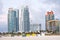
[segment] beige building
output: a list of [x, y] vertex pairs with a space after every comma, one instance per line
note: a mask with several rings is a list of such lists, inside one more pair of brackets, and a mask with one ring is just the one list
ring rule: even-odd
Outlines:
[[48, 26], [47, 27], [48, 29], [46, 30], [51, 31], [55, 33], [60, 33], [60, 20], [51, 20], [47, 22]]

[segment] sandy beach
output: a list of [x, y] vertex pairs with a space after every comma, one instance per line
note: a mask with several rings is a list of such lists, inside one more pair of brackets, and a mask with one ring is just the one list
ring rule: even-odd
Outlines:
[[39, 37], [35, 36], [25, 37], [19, 36], [16, 36], [12, 37], [0, 37], [0, 40], [60, 40], [60, 36], [37, 36]]

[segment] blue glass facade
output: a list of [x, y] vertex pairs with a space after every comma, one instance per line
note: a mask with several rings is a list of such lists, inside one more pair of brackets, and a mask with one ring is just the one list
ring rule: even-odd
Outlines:
[[22, 29], [21, 32], [29, 32], [30, 30], [30, 24], [29, 15], [29, 11], [28, 7], [25, 7], [22, 11], [21, 15], [22, 13], [21, 17], [21, 21], [22, 27], [21, 25]]
[[54, 14], [51, 15], [50, 13], [48, 16], [48, 20], [54, 20]]
[[19, 31], [19, 11], [17, 10], [9, 10], [8, 13], [8, 32], [15, 32]]

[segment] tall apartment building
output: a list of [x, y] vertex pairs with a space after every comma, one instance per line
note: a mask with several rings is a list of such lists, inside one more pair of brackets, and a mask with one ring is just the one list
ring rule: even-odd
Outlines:
[[20, 24], [20, 29], [19, 27], [20, 31], [21, 32], [29, 32], [30, 30], [30, 23], [29, 14], [29, 10], [28, 6], [24, 6], [26, 7], [22, 8], [21, 13]]
[[8, 32], [18, 32], [19, 30], [19, 10], [17, 9], [9, 8], [8, 13]]
[[46, 30], [49, 31], [48, 21], [56, 19], [54, 18], [54, 14], [53, 11], [49, 11], [51, 12], [47, 12], [45, 16], [45, 20], [46, 24], [45, 22], [46, 26]]

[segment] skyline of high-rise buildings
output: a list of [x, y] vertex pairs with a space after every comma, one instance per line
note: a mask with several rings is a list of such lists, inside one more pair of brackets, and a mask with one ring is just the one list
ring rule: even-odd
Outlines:
[[[33, 30], [32, 29], [33, 27], [32, 28], [30, 28], [32, 26], [30, 25], [30, 18], [29, 18], [29, 7], [28, 6], [26, 6], [23, 8], [21, 9], [21, 19], [20, 19], [20, 26], [19, 26], [19, 9], [13, 9], [13, 8], [9, 8], [9, 10], [8, 10], [8, 31], [11, 30], [11, 32], [17, 32], [20, 31], [20, 32], [30, 32], [32, 30], [32, 31], [34, 30], [35, 31], [35, 30], [39, 30], [39, 28], [34, 28]], [[55, 21], [55, 16], [53, 11], [49, 11], [46, 13], [46, 15], [45, 15], [46, 29], [48, 31], [54, 29], [54, 27], [52, 28], [50, 27], [51, 25], [49, 26], [49, 24], [48, 21], [54, 20]], [[10, 10], [10, 12], [11, 14], [9, 14], [9, 10]], [[11, 17], [10, 20], [9, 17]], [[10, 21], [10, 24], [9, 24], [9, 21]], [[9, 28], [9, 25], [11, 28]], [[34, 24], [31, 24], [34, 25]], [[14, 21], [12, 22], [12, 21]], [[58, 24], [58, 22], [57, 23]], [[34, 27], [35, 27], [36, 25]], [[14, 27], [12, 28], [12, 27]], [[18, 14], [17, 13], [18, 13]], [[12, 17], [11, 16], [12, 16]], [[52, 25], [53, 26], [53, 25]], [[30, 29], [31, 29], [31, 30]]]
[[[28, 6], [25, 6], [25, 7], [21, 9], [21, 17], [19, 21], [19, 10], [11, 8], [9, 8], [8, 13], [8, 32], [37, 32], [41, 30], [41, 24], [30, 24], [29, 11], [29, 10]], [[19, 26], [19, 22], [20, 20], [20, 24]]]
[[[8, 32], [36, 32], [41, 31], [41, 24], [30, 24], [29, 12], [29, 8], [30, 7], [26, 6], [22, 8], [21, 11], [21, 16], [19, 21], [19, 10], [17, 9], [9, 8], [8, 13]], [[57, 26], [58, 28], [60, 25], [58, 25], [59, 23], [57, 22], [60, 22], [60, 21], [55, 22], [57, 21], [55, 19], [54, 12], [52, 11], [48, 12], [47, 12], [45, 16], [46, 20], [45, 18], [46, 26], [46, 31], [49, 31], [47, 32], [52, 31], [53, 31], [57, 30]], [[20, 20], [20, 24], [19, 26], [19, 22]], [[51, 21], [51, 22], [50, 23], [50, 21]], [[57, 24], [56, 25], [56, 23], [57, 23]]]
[[[0, 0], [0, 3], [2, 1], [2, 5], [0, 5], [1, 6], [3, 6], [3, 10], [2, 8], [3, 14], [0, 15], [0, 21], [1, 19], [0, 26], [1, 30], [0, 28], [1, 31], [0, 32], [7, 32], [7, 26], [8, 28], [7, 24], [8, 26], [7, 17], [8, 12], [7, 14], [8, 8], [12, 7], [13, 8], [18, 8], [20, 11], [22, 4], [23, 6], [26, 2], [25, 1], [29, 2], [26, 4], [29, 4], [29, 9], [31, 9], [30, 14], [31, 12], [31, 19], [33, 22], [34, 23], [40, 23], [44, 26], [42, 28], [44, 31], [45, 29], [45, 25], [43, 25], [45, 23], [45, 12], [52, 10], [55, 12], [55, 18], [60, 19], [59, 16], [60, 18], [59, 13], [60, 15], [59, 6], [59, 2], [60, 1], [56, 0], [56, 4], [54, 1], [49, 1], [47, 0], [43, 1], [39, 0], [41, 1], [37, 0], [32, 0], [34, 1], [30, 0], [29, 1], [25, 0], [24, 1], [22, 0], [18, 0], [20, 1], [14, 0], [16, 1], [11, 0]], [[49, 3], [53, 2], [52, 3], [52, 4]], [[4, 30], [5, 27], [6, 30]], [[50, 4], [50, 5], [49, 6], [49, 4]], [[45, 7], [44, 8], [44, 6], [45, 6]], [[39, 19], [39, 17], [40, 17], [40, 18]], [[36, 18], [38, 19], [35, 19]], [[39, 22], [37, 22], [37, 21], [38, 21]], [[41, 21], [42, 22], [40, 22], [40, 21]]]
[[9, 8], [8, 13], [8, 32], [18, 32], [19, 30], [19, 10], [17, 9]]

